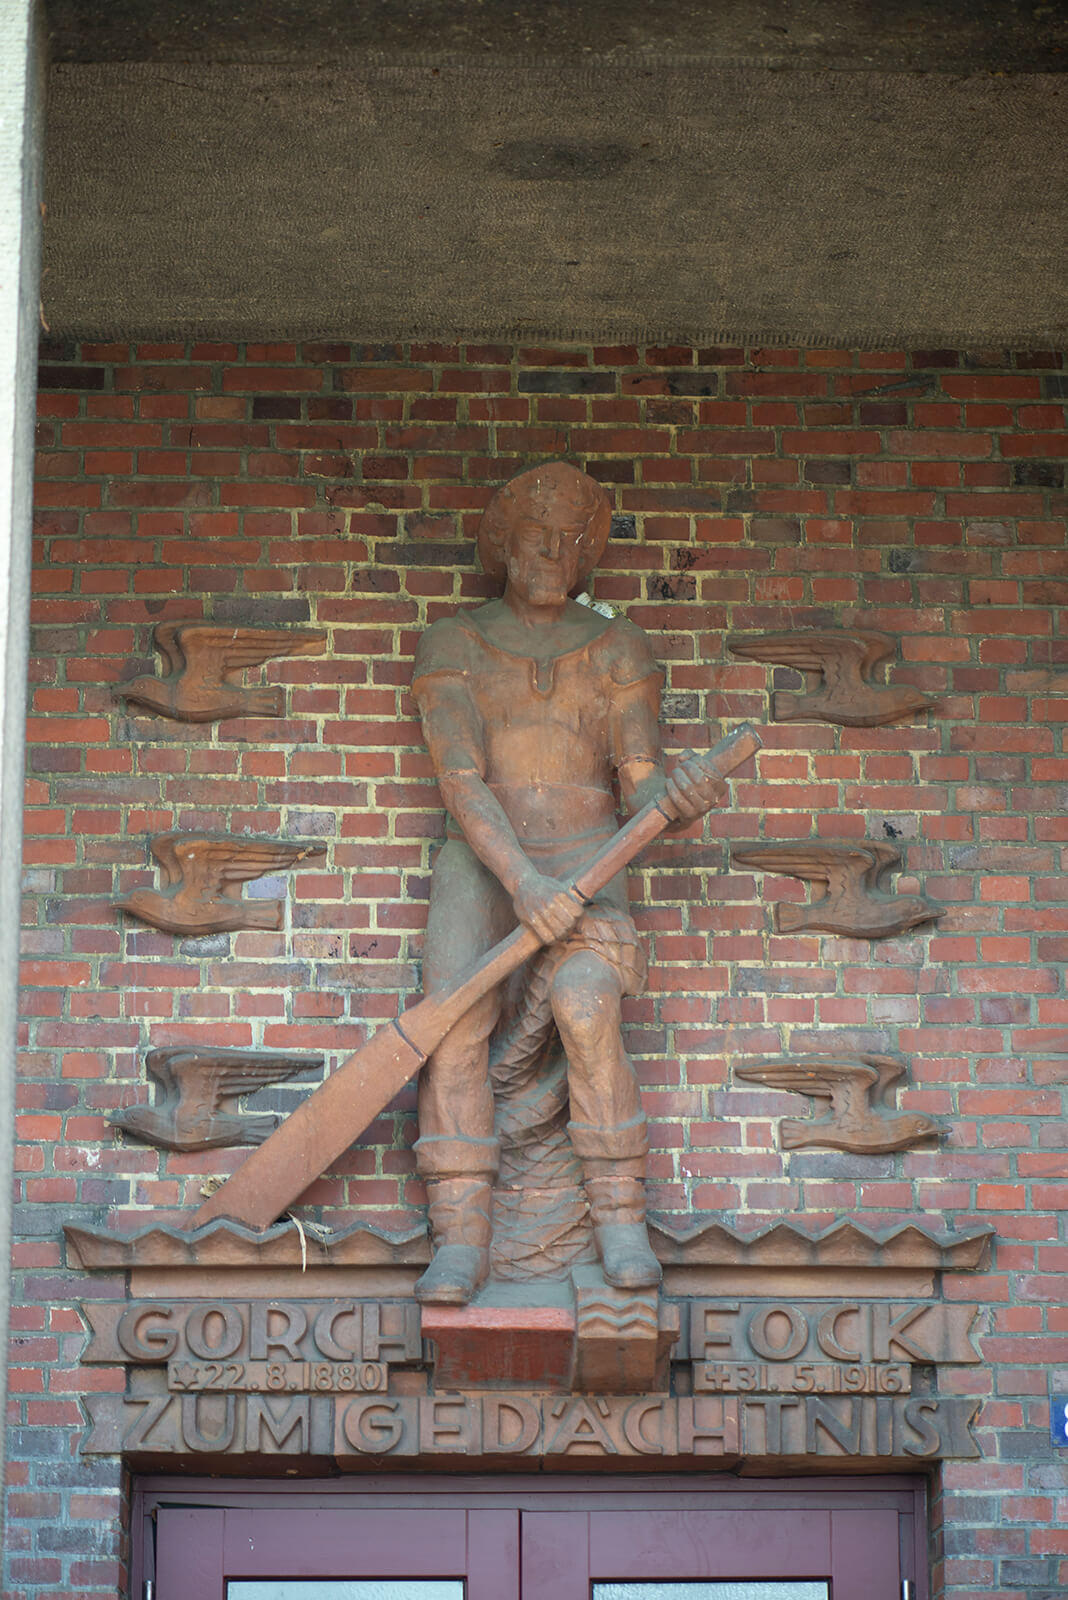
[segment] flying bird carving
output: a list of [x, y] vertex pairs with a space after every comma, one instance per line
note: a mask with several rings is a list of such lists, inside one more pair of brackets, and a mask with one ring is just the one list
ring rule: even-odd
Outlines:
[[282, 926], [282, 902], [276, 899], [242, 900], [241, 885], [266, 874], [291, 868], [302, 860], [325, 853], [323, 842], [295, 843], [263, 838], [175, 832], [152, 839], [151, 852], [163, 870], [168, 889], [135, 889], [115, 906], [163, 931], [189, 936], [246, 929], [277, 930]]
[[200, 724], [231, 717], [285, 715], [285, 692], [283, 688], [243, 687], [237, 682], [242, 673], [276, 657], [321, 654], [327, 637], [324, 631], [228, 626], [214, 623], [170, 622], [157, 625], [153, 638], [168, 670], [165, 676], [142, 675], [115, 687], [115, 696], [172, 719]]
[[938, 1136], [939, 1124], [924, 1114], [898, 1111], [888, 1102], [888, 1089], [904, 1075], [905, 1065], [897, 1058], [881, 1055], [832, 1055], [814, 1054], [763, 1061], [734, 1069], [734, 1078], [831, 1102], [827, 1115], [804, 1119], [784, 1118], [780, 1125], [781, 1146], [788, 1150], [810, 1147], [831, 1148], [861, 1154], [885, 1153], [903, 1149]]
[[175, 1151], [192, 1151], [224, 1146], [261, 1144], [282, 1120], [278, 1113], [239, 1114], [235, 1108], [238, 1097], [312, 1068], [322, 1068], [324, 1058], [319, 1055], [294, 1056], [286, 1053], [178, 1046], [150, 1050], [144, 1064], [157, 1085], [154, 1105], [133, 1105], [113, 1113], [108, 1122], [144, 1142]]
[[885, 841], [864, 840], [854, 843], [810, 842], [772, 842], [733, 846], [731, 864], [824, 885], [824, 893], [806, 905], [778, 902], [774, 908], [776, 928], [781, 932], [822, 932], [871, 939], [889, 938], [944, 915], [944, 909], [920, 895], [893, 895], [878, 888], [880, 878], [901, 861], [900, 849]]
[[773, 721], [819, 721], [854, 727], [875, 727], [891, 723], [932, 707], [934, 700], [909, 686], [876, 684], [869, 675], [876, 666], [893, 655], [896, 643], [889, 635], [872, 630], [852, 630], [731, 636], [727, 641], [732, 652], [747, 658], [824, 676], [821, 688], [808, 694], [776, 689], [771, 696]]

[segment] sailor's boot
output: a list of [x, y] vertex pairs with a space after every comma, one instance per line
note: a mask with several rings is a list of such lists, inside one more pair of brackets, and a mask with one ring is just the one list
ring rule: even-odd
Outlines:
[[650, 1245], [646, 1223], [646, 1200], [644, 1183], [647, 1143], [645, 1117], [619, 1127], [599, 1127], [570, 1123], [573, 1148], [582, 1159], [585, 1187], [590, 1206], [595, 1241], [607, 1282], [618, 1289], [647, 1289], [659, 1286], [662, 1271]]
[[431, 1139], [418, 1141], [416, 1147], [420, 1168], [426, 1178], [430, 1230], [434, 1248], [433, 1261], [415, 1285], [415, 1297], [422, 1303], [467, 1304], [488, 1275], [492, 1229], [492, 1187], [498, 1159], [497, 1141]]

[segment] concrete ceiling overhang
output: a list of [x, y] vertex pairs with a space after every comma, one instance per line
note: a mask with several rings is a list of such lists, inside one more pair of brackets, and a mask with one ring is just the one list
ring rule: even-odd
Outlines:
[[1063, 346], [1068, 328], [1068, 78], [1061, 75], [1065, 6], [868, 6], [840, 3], [616, 4], [375, 3], [146, 5], [135, 0], [53, 0], [43, 310], [53, 335], [220, 337], [490, 338]]

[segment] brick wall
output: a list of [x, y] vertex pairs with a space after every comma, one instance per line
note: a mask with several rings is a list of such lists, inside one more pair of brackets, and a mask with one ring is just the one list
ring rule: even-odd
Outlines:
[[[11, 1597], [113, 1594], [121, 1581], [118, 1469], [78, 1459], [79, 1390], [121, 1384], [120, 1372], [75, 1366], [82, 1339], [71, 1298], [113, 1294], [116, 1285], [64, 1272], [60, 1222], [101, 1222], [113, 1205], [153, 1212], [195, 1204], [204, 1175], [231, 1171], [240, 1152], [170, 1157], [111, 1132], [106, 1114], [146, 1096], [142, 1056], [151, 1044], [195, 1041], [323, 1051], [335, 1063], [417, 988], [429, 865], [442, 820], [407, 686], [415, 637], [428, 620], [489, 594], [472, 556], [478, 515], [495, 485], [531, 461], [567, 453], [611, 488], [618, 516], [593, 588], [649, 631], [666, 671], [666, 746], [704, 745], [742, 717], [765, 721], [770, 669], [728, 655], [726, 632], [861, 624], [901, 638], [892, 678], [940, 697], [939, 715], [872, 731], [773, 724], [758, 768], [699, 837], [653, 848], [632, 887], [654, 963], [648, 993], [629, 1004], [630, 1037], [653, 1125], [652, 1204], [662, 1212], [723, 1211], [734, 1222], [799, 1212], [814, 1225], [848, 1213], [876, 1225], [912, 1215], [998, 1224], [993, 1272], [948, 1281], [947, 1294], [990, 1303], [984, 1365], [957, 1378], [981, 1397], [982, 1462], [945, 1464], [936, 1594], [1041, 1600], [1068, 1585], [1067, 1472], [1048, 1442], [1047, 1369], [1059, 1361], [1068, 1389], [1068, 1189], [1065, 847], [1068, 782], [1064, 539], [1067, 373], [1055, 354], [450, 346], [84, 344], [43, 353], [26, 855], [26, 913], [9, 1526]], [[286, 929], [183, 942], [119, 917], [111, 899], [156, 879], [147, 841], [172, 827], [323, 838], [328, 856], [266, 892], [288, 892]], [[871, 1158], [777, 1149], [781, 1095], [730, 1084], [731, 1058], [827, 1047], [899, 1051], [910, 1064], [901, 1106], [946, 1119], [944, 1147]], [[155, 664], [150, 633], [160, 619], [197, 618], [326, 627], [328, 655], [270, 665], [269, 680], [290, 685], [289, 719], [194, 727], [126, 714], [111, 686]], [[880, 943], [774, 934], [765, 895], [801, 898], [801, 885], [728, 868], [732, 840], [869, 837], [901, 842], [904, 890], [919, 888], [948, 908], [938, 927]], [[410, 1088], [308, 1198], [322, 1219], [402, 1224], [420, 1203]]]

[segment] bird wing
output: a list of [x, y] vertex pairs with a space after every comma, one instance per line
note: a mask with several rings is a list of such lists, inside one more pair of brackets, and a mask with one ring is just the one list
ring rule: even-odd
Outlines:
[[[145, 1058], [145, 1066], [148, 1072], [158, 1083], [162, 1092], [162, 1098], [170, 1104], [176, 1103], [180, 1095], [180, 1087], [175, 1071], [175, 1062], [188, 1052], [180, 1047], [163, 1047], [150, 1050]], [[159, 1096], [157, 1096], [157, 1109], [159, 1109]]]
[[[153, 837], [150, 842], [151, 853], [162, 868], [167, 883], [172, 886], [180, 883], [184, 876], [184, 869], [179, 851], [183, 836], [177, 833], [169, 833], [164, 835]], [[187, 836], [187, 840], [195, 836]]]
[[193, 673], [200, 679], [217, 683], [222, 678], [232, 678], [273, 658], [318, 651], [325, 640], [325, 633], [319, 631], [245, 627], [201, 623], [188, 625], [181, 630], [180, 642]]
[[282, 1081], [312, 1067], [321, 1066], [324, 1062], [322, 1056], [297, 1059], [284, 1055], [269, 1055], [261, 1052], [243, 1057], [234, 1056], [220, 1062], [219, 1073], [220, 1093], [227, 1096], [249, 1093], [276, 1082]]
[[865, 646], [857, 633], [844, 632], [797, 632], [751, 636], [735, 635], [728, 638], [728, 644], [733, 653], [764, 662], [792, 667], [799, 671], [820, 672], [835, 676], [840, 675], [844, 657], [858, 672], [865, 655]]
[[806, 1057], [802, 1056], [757, 1062], [749, 1066], [735, 1068], [734, 1076], [775, 1088], [832, 1101], [832, 1110], [847, 1114], [860, 1091], [862, 1099], [878, 1081], [878, 1074], [875, 1068], [867, 1064], [867, 1059], [820, 1056]]
[[732, 863], [752, 867], [761, 871], [800, 878], [805, 881], [830, 883], [840, 879], [844, 882], [852, 863], [859, 862], [871, 867], [871, 858], [863, 847], [834, 846], [833, 856], [828, 846], [814, 843], [786, 842], [736, 847], [731, 852]]
[[[322, 1064], [322, 1056], [298, 1059], [282, 1054], [200, 1049], [192, 1047], [179, 1047], [151, 1053], [169, 1058], [164, 1065], [169, 1080], [176, 1087], [183, 1115], [211, 1113], [219, 1109], [223, 1101], [258, 1089], [310, 1067]], [[146, 1057], [146, 1064], [160, 1077], [157, 1067]]]
[[251, 838], [230, 838], [220, 841], [221, 881], [226, 884], [246, 882], [271, 872], [290, 868], [306, 857], [324, 854], [327, 847], [322, 842], [297, 843]]
[[166, 1089], [166, 1099], [174, 1110], [175, 1120], [187, 1126], [191, 1121], [211, 1115], [219, 1108], [221, 1095], [212, 1057], [192, 1047], [178, 1046], [154, 1049], [146, 1057], [146, 1067]]
[[871, 1099], [874, 1104], [886, 1105], [890, 1103], [888, 1093], [891, 1086], [905, 1075], [905, 1063], [898, 1058], [884, 1055], [867, 1054], [862, 1058], [877, 1074], [877, 1083], [871, 1094]]
[[851, 635], [863, 648], [864, 653], [861, 663], [862, 676], [867, 677], [875, 666], [893, 655], [896, 647], [894, 638], [880, 631], [857, 629], [851, 631]]
[[181, 881], [194, 889], [199, 898], [212, 899], [225, 892], [227, 888], [291, 866], [304, 857], [325, 852], [325, 845], [319, 843], [299, 844], [243, 837], [171, 834], [153, 843], [153, 851], [162, 862], [163, 857], [157, 849], [157, 844], [167, 844], [178, 873], [171, 881]]
[[180, 673], [185, 663], [185, 657], [182, 647], [180, 633], [186, 625], [175, 622], [158, 623], [154, 631], [154, 644], [156, 649], [163, 657], [167, 671], [165, 675], [169, 676]]
[[863, 849], [870, 854], [871, 860], [869, 869], [865, 874], [865, 883], [868, 888], [872, 890], [885, 871], [901, 862], [901, 850], [888, 840], [864, 840]]

